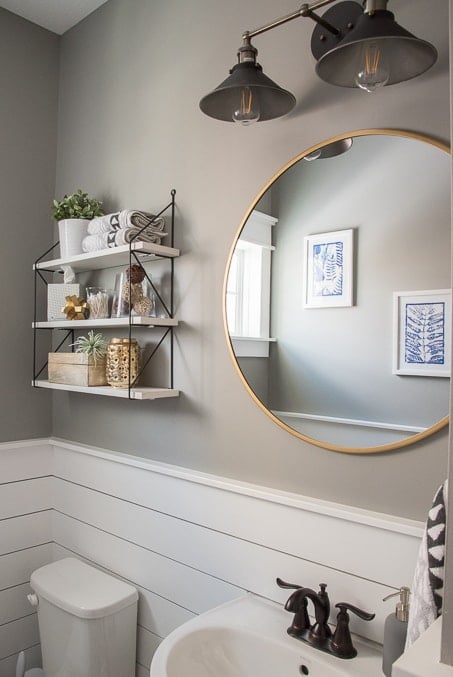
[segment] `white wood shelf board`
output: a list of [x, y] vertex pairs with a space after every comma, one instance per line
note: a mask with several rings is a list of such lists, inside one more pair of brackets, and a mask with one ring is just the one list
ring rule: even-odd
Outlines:
[[[55, 383], [52, 383], [46, 380], [37, 380], [34, 384], [38, 387], [59, 390], [71, 391], [76, 392], [115, 397], [126, 399], [128, 398], [128, 388], [115, 388], [108, 386], [91, 386], [87, 387]], [[179, 390], [166, 388], [140, 387], [135, 387], [131, 389], [131, 399], [142, 400], [151, 400], [164, 398], [179, 397]]]
[[[37, 269], [53, 270], [57, 271], [63, 266], [71, 266], [76, 272], [93, 270], [124, 265], [129, 263], [129, 245], [123, 245], [118, 247], [65, 258], [60, 258], [47, 261], [41, 261], [33, 266]], [[178, 257], [180, 253], [178, 249], [162, 245], [153, 244], [139, 241], [132, 244], [132, 250], [141, 255], [145, 260], [162, 257], [168, 257], [173, 258]]]
[[[90, 320], [75, 320], [69, 321], [65, 320], [47, 321], [41, 321], [33, 323], [33, 327], [39, 329], [76, 329], [100, 327], [106, 328], [113, 327], [128, 327], [129, 321], [129, 317], [123, 317], [119, 318], [109, 318]], [[171, 318], [157, 318], [142, 316], [131, 316], [131, 325], [136, 326], [151, 327], [165, 326], [178, 326], [178, 320]]]

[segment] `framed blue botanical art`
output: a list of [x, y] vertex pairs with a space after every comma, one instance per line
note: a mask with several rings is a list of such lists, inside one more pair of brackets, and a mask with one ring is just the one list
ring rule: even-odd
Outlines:
[[346, 306], [353, 306], [353, 229], [342, 230], [315, 234], [304, 237], [304, 274], [303, 307], [308, 308], [320, 308]]
[[451, 370], [451, 290], [447, 289], [403, 292], [394, 292], [394, 334], [393, 357], [393, 373], [403, 375], [445, 377], [449, 377]]

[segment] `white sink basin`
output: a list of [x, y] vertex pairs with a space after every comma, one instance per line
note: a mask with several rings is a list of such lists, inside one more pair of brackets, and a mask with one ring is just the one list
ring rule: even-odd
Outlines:
[[358, 651], [357, 657], [349, 660], [340, 659], [315, 649], [302, 642], [287, 635], [286, 629], [291, 623], [291, 615], [279, 605], [251, 594], [216, 608], [189, 621], [170, 634], [159, 646], [152, 661], [150, 677], [299, 677], [304, 674], [313, 677], [343, 677], [348, 675], [366, 677], [382, 677], [382, 654], [370, 643], [353, 638], [354, 644]]

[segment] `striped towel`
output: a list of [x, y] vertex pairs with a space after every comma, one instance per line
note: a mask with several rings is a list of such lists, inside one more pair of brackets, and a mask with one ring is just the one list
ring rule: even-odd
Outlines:
[[88, 231], [89, 235], [85, 237], [82, 243], [83, 252], [90, 252], [120, 246], [128, 243], [135, 239], [149, 243], [160, 244], [162, 239], [168, 234], [163, 231], [165, 224], [165, 219], [144, 211], [130, 210], [124, 210], [92, 219], [88, 225]]
[[121, 229], [137, 228], [139, 230], [143, 228], [147, 228], [154, 233], [158, 233], [163, 231], [166, 220], [162, 217], [158, 217], [148, 212], [133, 210], [122, 210], [122, 211], [109, 214], [100, 217], [96, 217], [89, 222], [88, 229], [88, 234], [96, 234], [113, 231], [117, 231]]
[[420, 548], [413, 581], [406, 644], [406, 649], [414, 643], [418, 638], [442, 613], [444, 573], [446, 518], [448, 479], [439, 488], [434, 498], [432, 506], [429, 512]]

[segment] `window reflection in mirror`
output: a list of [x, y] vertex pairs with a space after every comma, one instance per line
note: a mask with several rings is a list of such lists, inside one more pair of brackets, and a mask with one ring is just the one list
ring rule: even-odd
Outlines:
[[226, 315], [228, 328], [237, 357], [269, 357], [269, 345], [272, 341], [270, 334], [271, 272], [271, 256], [275, 248], [272, 244], [272, 230], [277, 220], [257, 210], [253, 210], [243, 229], [232, 254], [229, 269], [226, 291]]
[[[341, 451], [380, 451], [412, 443], [446, 423], [449, 398], [449, 379], [432, 376], [413, 376], [393, 374], [394, 330], [393, 293], [450, 288], [450, 160], [446, 147], [419, 136], [385, 130], [372, 130], [351, 135], [354, 139], [347, 152], [333, 157], [327, 152], [310, 162], [302, 161], [304, 153], [289, 164], [256, 200], [232, 251], [227, 279], [229, 323], [232, 350], [245, 385], [260, 405], [284, 428], [310, 442]], [[314, 234], [347, 230], [354, 229], [353, 276], [353, 306], [347, 307], [306, 308], [303, 299], [306, 270], [303, 239]], [[272, 253], [269, 329], [258, 335], [257, 322], [263, 299], [241, 297], [241, 286], [257, 290], [259, 279], [245, 281], [242, 269], [255, 213], [267, 213], [276, 225], [269, 229], [271, 236], [266, 250]], [[241, 333], [264, 337], [266, 349], [258, 353], [244, 349], [245, 340], [236, 340]], [[237, 315], [242, 303], [242, 318]]]

